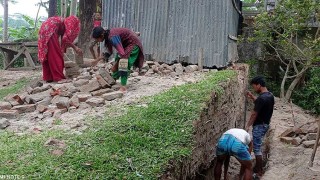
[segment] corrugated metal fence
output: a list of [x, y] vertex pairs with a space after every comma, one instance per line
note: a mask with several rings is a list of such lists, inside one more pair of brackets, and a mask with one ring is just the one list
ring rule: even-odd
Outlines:
[[[141, 32], [141, 37], [146, 57], [151, 57], [157, 61], [168, 63], [176, 61], [182, 61], [193, 64], [197, 64], [200, 50], [200, 48], [204, 48], [204, 65], [208, 67], [225, 65], [230, 60], [236, 58], [237, 54], [236, 48], [236, 42], [227, 37], [230, 35], [237, 37], [238, 23], [239, 16], [232, 4], [232, 0], [103, 0], [103, 26], [110, 28], [117, 27], [124, 27]], [[234, 0], [239, 4], [240, 0]]]

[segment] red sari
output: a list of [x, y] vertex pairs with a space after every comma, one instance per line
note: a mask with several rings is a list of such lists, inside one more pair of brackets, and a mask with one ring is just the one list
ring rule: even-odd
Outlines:
[[[70, 16], [65, 19], [58, 17], [51, 17], [46, 20], [41, 26], [39, 31], [38, 48], [38, 60], [42, 63], [43, 73], [43, 80], [48, 81], [59, 81], [66, 78], [63, 73], [64, 65], [63, 54], [68, 46], [72, 43], [78, 35], [80, 30], [80, 23], [78, 18], [74, 16]], [[62, 37], [61, 43], [60, 45], [59, 38], [61, 35]]]

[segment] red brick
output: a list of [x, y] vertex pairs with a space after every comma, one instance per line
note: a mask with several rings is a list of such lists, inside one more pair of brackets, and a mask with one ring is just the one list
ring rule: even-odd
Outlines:
[[19, 114], [18, 110], [2, 110], [4, 111], [0, 111], [0, 117], [10, 119], [15, 119], [20, 117]]

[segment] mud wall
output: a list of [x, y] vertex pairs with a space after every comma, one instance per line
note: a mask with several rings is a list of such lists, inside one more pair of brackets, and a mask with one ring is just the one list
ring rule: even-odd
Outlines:
[[245, 121], [244, 113], [245, 105], [245, 95], [248, 71], [248, 66], [244, 65], [239, 65], [236, 69], [238, 75], [231, 79], [229, 79], [225, 82], [220, 84], [223, 90], [222, 92], [211, 92], [211, 98], [207, 105], [203, 110], [198, 120], [194, 121], [194, 126], [195, 130], [194, 135], [195, 143], [192, 155], [179, 162], [175, 160], [171, 162], [172, 166], [168, 168], [168, 171], [159, 178], [162, 179], [213, 179], [212, 167], [214, 166], [215, 154], [215, 148], [217, 141], [224, 132], [229, 129], [234, 127], [243, 128]]

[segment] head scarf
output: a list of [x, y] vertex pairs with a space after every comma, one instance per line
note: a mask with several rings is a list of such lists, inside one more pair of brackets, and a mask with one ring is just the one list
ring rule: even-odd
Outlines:
[[71, 15], [73, 16], [66, 17], [64, 21], [65, 27], [65, 32], [62, 39], [62, 48], [63, 52], [66, 52], [67, 44], [69, 44], [73, 43], [75, 39], [76, 39], [79, 34], [80, 30], [80, 23], [79, 19], [75, 16]]
[[51, 17], [49, 18], [44, 22], [42, 24], [39, 31], [38, 46], [38, 59], [41, 63], [46, 60], [47, 60], [48, 47], [48, 43], [53, 34], [57, 32], [59, 28], [59, 27], [63, 25], [63, 20], [61, 17], [55, 16], [56, 17]]

